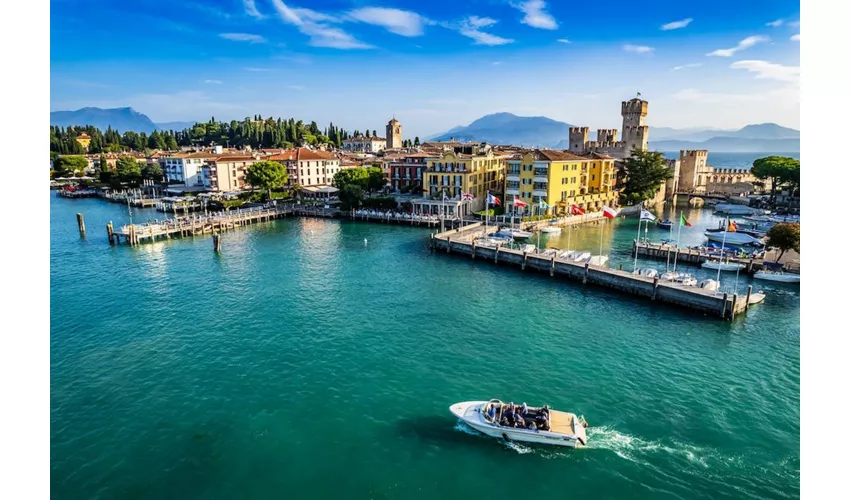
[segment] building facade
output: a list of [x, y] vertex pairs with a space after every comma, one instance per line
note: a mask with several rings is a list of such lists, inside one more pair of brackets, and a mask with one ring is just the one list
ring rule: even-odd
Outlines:
[[362, 153], [376, 153], [385, 149], [387, 145], [387, 139], [378, 137], [371, 137], [358, 136], [343, 140], [343, 150], [347, 152]]
[[87, 133], [83, 132], [78, 137], [77, 135], [76, 140], [86, 151], [90, 148], [89, 147], [91, 141], [91, 138]]
[[[506, 210], [511, 213], [526, 215], [548, 214], [553, 215], [567, 215], [572, 205], [576, 205], [587, 211], [599, 211], [604, 206], [616, 207], [618, 203], [618, 196], [614, 166], [614, 158], [596, 153], [583, 156], [564, 151], [536, 150], [524, 154], [516, 155], [508, 160], [504, 197]], [[513, 200], [519, 200], [525, 203], [526, 207], [516, 208]], [[543, 202], [550, 207], [544, 209]]]
[[402, 134], [402, 125], [393, 117], [388, 123], [386, 127], [386, 148], [388, 149], [401, 148], [403, 143]]
[[172, 185], [177, 184], [186, 187], [197, 187], [204, 186], [203, 168], [207, 161], [216, 158], [216, 155], [200, 152], [202, 153], [183, 153], [173, 154], [159, 158], [158, 161], [168, 184]]
[[305, 148], [290, 149], [280, 154], [267, 157], [271, 161], [276, 161], [286, 166], [288, 175], [287, 185], [292, 186], [297, 184], [303, 187], [316, 186], [332, 186], [334, 175], [340, 171], [340, 159], [330, 153], [319, 151], [315, 151]]
[[428, 162], [438, 160], [440, 155], [435, 155], [422, 152], [420, 153], [409, 153], [394, 161], [390, 162], [390, 179], [393, 189], [398, 190], [404, 188], [408, 188], [417, 194], [422, 191], [423, 181], [423, 176], [428, 167]]
[[497, 195], [503, 192], [504, 184], [504, 178], [507, 156], [495, 155], [489, 148], [486, 152], [474, 154], [465, 154], [452, 151], [445, 152], [438, 157], [427, 161], [427, 167], [423, 174], [423, 195], [439, 199], [444, 192], [448, 198], [460, 199], [463, 193], [470, 193], [472, 198], [469, 209], [473, 211], [479, 211], [484, 209], [487, 192]]
[[213, 191], [222, 192], [231, 192], [244, 190], [250, 187], [245, 180], [246, 172], [250, 166], [254, 164], [257, 160], [252, 156], [244, 156], [228, 155], [215, 158], [209, 159], [203, 167], [202, 172], [205, 187]]
[[648, 110], [648, 101], [635, 98], [621, 103], [621, 115], [623, 119], [622, 140], [617, 140], [618, 131], [614, 129], [598, 129], [596, 141], [588, 141], [589, 127], [571, 127], [569, 131], [569, 151], [576, 154], [584, 154], [594, 152], [611, 156], [615, 158], [625, 158], [630, 156], [632, 149], [647, 150], [648, 146], [649, 127], [645, 123]]
[[707, 164], [708, 150], [680, 150], [680, 169], [678, 187], [680, 192], [705, 192], [706, 187], [708, 180], [712, 173], [713, 168]]

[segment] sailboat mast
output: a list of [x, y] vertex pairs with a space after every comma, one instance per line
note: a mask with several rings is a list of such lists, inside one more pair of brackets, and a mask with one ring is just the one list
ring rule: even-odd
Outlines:
[[682, 214], [681, 213], [682, 211], [680, 210], [680, 216], [679, 223], [680, 221], [676, 243], [676, 253], [674, 257], [674, 263], [673, 270], [674, 274], [676, 272], [677, 264], [677, 259], [679, 251], [679, 244], [681, 235], [682, 223], [681, 218]]
[[724, 228], [723, 235], [722, 243], [720, 253], [718, 260], [718, 270], [717, 274], [718, 290], [720, 289], [720, 278], [722, 263], [722, 258], [725, 246], [725, 241], [728, 230], [728, 216], [726, 222], [726, 227]]

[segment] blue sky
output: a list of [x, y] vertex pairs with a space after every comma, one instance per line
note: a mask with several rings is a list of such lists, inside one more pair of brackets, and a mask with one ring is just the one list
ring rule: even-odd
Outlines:
[[247, 0], [118, 2], [103, 0], [51, 0], [51, 110], [132, 106], [157, 122], [241, 118], [256, 114], [316, 120], [322, 127], [330, 121], [350, 129], [381, 129], [394, 114], [403, 124], [406, 137], [425, 136], [465, 124], [487, 113], [506, 111], [525, 116], [543, 116], [593, 128], [620, 128], [619, 103], [639, 93], [650, 102], [648, 120], [650, 126], [738, 128], [749, 123], [773, 122], [799, 128], [799, 2], [778, 1], [648, 2], [561, 2], [536, 0], [334, 1]]

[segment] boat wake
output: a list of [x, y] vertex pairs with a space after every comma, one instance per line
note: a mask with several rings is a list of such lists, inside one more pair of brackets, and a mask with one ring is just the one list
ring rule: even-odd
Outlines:
[[605, 426], [588, 428], [588, 449], [599, 449], [611, 451], [622, 458], [639, 463], [644, 463], [643, 459], [652, 454], [661, 452], [680, 457], [704, 467], [708, 467], [707, 457], [710, 453], [696, 446], [675, 442], [667, 444], [659, 441], [651, 441], [621, 433]]

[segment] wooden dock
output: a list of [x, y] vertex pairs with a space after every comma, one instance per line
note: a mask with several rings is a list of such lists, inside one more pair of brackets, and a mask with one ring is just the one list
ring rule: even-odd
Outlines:
[[524, 270], [529, 269], [545, 273], [552, 277], [561, 276], [588, 284], [593, 284], [651, 300], [679, 306], [725, 319], [731, 319], [747, 311], [750, 306], [764, 300], [764, 295], [752, 293], [752, 286], [748, 287], [746, 295], [731, 294], [710, 291], [697, 287], [662, 281], [657, 277], [649, 278], [633, 274], [629, 272], [585, 263], [581, 264], [559, 258], [524, 252], [509, 248], [478, 245], [475, 237], [483, 234], [483, 227], [479, 222], [461, 228], [431, 235], [430, 244], [432, 251], [448, 254], [464, 255], [476, 260], [486, 260], [498, 265], [510, 265]]
[[[670, 263], [677, 262], [681, 262], [699, 266], [704, 262], [717, 259], [719, 254], [711, 254], [687, 248], [678, 248], [677, 246], [657, 243], [633, 241], [632, 257], [637, 251], [638, 257], [644, 257], [662, 260], [669, 260]], [[752, 273], [762, 269], [764, 266], [764, 259], [729, 257], [728, 261], [731, 263], [738, 263], [746, 265], [743, 271], [748, 273]]]
[[199, 235], [209, 233], [217, 233], [260, 222], [265, 222], [284, 217], [292, 213], [292, 208], [287, 205], [271, 208], [243, 209], [212, 213], [207, 215], [184, 216], [151, 223], [124, 225], [117, 231], [113, 232], [111, 223], [106, 227], [110, 243], [120, 243], [123, 237], [124, 242], [133, 246], [162, 239]]

